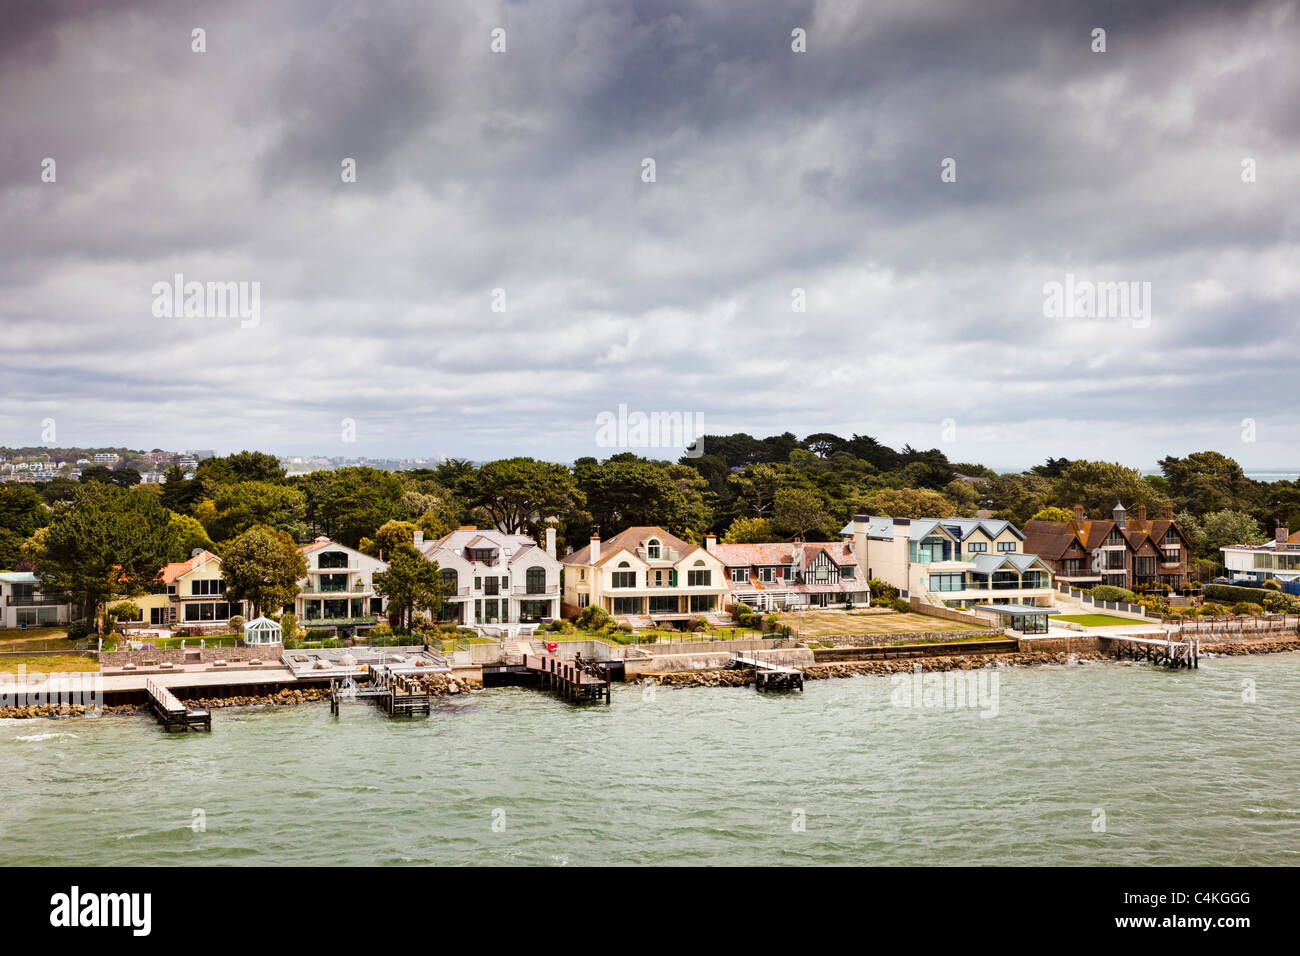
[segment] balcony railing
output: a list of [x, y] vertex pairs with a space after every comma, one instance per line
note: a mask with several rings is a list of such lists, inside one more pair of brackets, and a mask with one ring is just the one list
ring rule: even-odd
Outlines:
[[347, 626], [373, 624], [377, 623], [378, 615], [370, 615], [359, 617], [303, 619], [299, 623], [305, 627]]
[[550, 597], [558, 596], [559, 592], [559, 585], [548, 585], [541, 588], [522, 586], [514, 586], [511, 591], [512, 596], [521, 596]]
[[359, 569], [359, 559], [351, 557], [345, 566], [329, 567], [309, 567], [309, 573], [325, 573], [325, 574]]
[[61, 605], [69, 603], [68, 595], [44, 594], [37, 596], [9, 596], [6, 600], [7, 605], [20, 607]]
[[362, 594], [371, 592], [371, 586], [362, 580], [353, 583], [352, 587], [335, 585], [325, 586], [310, 580], [300, 588], [302, 594], [334, 594], [345, 593]]
[[648, 562], [663, 562], [676, 563], [679, 559], [679, 553], [676, 549], [660, 547], [654, 555], [647, 549], [641, 546], [635, 550], [637, 555], [642, 560]]

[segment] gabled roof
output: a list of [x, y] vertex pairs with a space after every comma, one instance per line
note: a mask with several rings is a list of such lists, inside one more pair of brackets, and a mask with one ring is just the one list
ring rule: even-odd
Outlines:
[[[792, 565], [794, 561], [794, 543], [778, 542], [777, 543], [717, 544], [713, 553], [716, 557], [729, 567]], [[820, 554], [825, 553], [838, 567], [857, 563], [850, 542], [804, 542], [803, 566], [808, 566]]]
[[204, 550], [184, 562], [170, 563], [164, 566], [160, 573], [161, 580], [168, 585], [174, 583], [181, 577], [192, 572], [212, 560], [220, 561], [219, 556], [208, 551]]
[[528, 535], [508, 534], [495, 529], [481, 529], [467, 527], [458, 529], [434, 541], [426, 542], [417, 548], [427, 559], [436, 560], [439, 552], [450, 552], [462, 558], [466, 549], [482, 550], [493, 549], [499, 550], [509, 564], [539, 547]]
[[[675, 536], [656, 526], [634, 526], [600, 542], [600, 557], [594, 564], [602, 565], [619, 550], [626, 550], [633, 553], [651, 539], [656, 539], [664, 546], [678, 551], [679, 560], [698, 550], [705, 550], [699, 546], [691, 544]], [[562, 562], [569, 565], [589, 565], [590, 543], [581, 549], [565, 557]]]
[[[989, 574], [1002, 570], [1008, 564], [1021, 573], [1042, 562], [1038, 555], [1012, 552], [1006, 552], [998, 554], [979, 554], [974, 561], [975, 566], [974, 571], [980, 574]], [[1045, 570], [1051, 570], [1044, 565]]]

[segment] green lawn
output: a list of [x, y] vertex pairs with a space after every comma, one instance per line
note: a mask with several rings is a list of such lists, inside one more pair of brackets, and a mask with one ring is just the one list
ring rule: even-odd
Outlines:
[[1076, 623], [1086, 627], [1104, 627], [1133, 625], [1136, 619], [1123, 618], [1101, 614], [1074, 614], [1072, 615], [1052, 615], [1048, 620]]

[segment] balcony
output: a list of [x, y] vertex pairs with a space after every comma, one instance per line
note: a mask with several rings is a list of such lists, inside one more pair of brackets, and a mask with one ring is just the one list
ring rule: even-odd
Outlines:
[[351, 626], [364, 625], [375, 625], [378, 621], [378, 614], [359, 617], [335, 618], [323, 618], [300, 620], [299, 624], [306, 628], [319, 627]]
[[636, 551], [637, 556], [642, 560], [648, 563], [676, 563], [680, 557], [679, 553], [676, 549], [660, 547], [653, 555], [647, 548], [639, 547]]
[[10, 596], [5, 599], [8, 606], [22, 607], [45, 606], [56, 606], [69, 603], [69, 599], [66, 595], [52, 594], [46, 594], [37, 596]]
[[359, 559], [354, 557], [349, 559], [345, 566], [329, 567], [309, 567], [309, 574], [330, 573], [334, 573], [352, 570], [354, 571], [359, 569]]
[[541, 588], [530, 588], [526, 586], [516, 586], [511, 589], [511, 595], [517, 597], [554, 597], [559, 595], [559, 585], [548, 585]]
[[359, 580], [353, 583], [351, 587], [334, 585], [330, 586], [322, 586], [319, 582], [308, 580], [307, 584], [300, 586], [301, 593], [314, 595], [325, 594], [366, 594], [371, 592], [372, 588], [363, 580]]

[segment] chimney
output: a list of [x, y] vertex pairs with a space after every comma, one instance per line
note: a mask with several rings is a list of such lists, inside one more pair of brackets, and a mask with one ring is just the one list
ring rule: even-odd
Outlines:
[[590, 542], [589, 564], [595, 564], [599, 559], [601, 542], [598, 534], [592, 534]]
[[1137, 513], [1139, 529], [1144, 529], [1146, 524], [1147, 516], [1147, 510], [1145, 504], [1139, 504]]
[[1080, 528], [1082, 528], [1085, 515], [1083, 507], [1080, 503], [1073, 506], [1074, 520], [1075, 524]]
[[414, 532], [414, 536], [413, 541], [414, 545], [418, 550], [424, 542], [424, 532], [418, 528]]
[[715, 552], [716, 543], [717, 539], [714, 533], [711, 532], [706, 535], [705, 542], [705, 548], [707, 552], [711, 554]]
[[553, 526], [546, 527], [545, 544], [545, 548], [548, 556], [555, 560], [556, 556], [556, 532]]
[[1278, 526], [1275, 532], [1275, 548], [1283, 549], [1289, 538], [1289, 530], [1285, 527]]
[[1166, 503], [1165, 510], [1165, 519], [1171, 521], [1174, 519], [1174, 514], [1172, 502], [1171, 501]]
[[801, 536], [793, 539], [792, 550], [792, 562], [797, 569], [802, 569], [804, 560], [804, 542]]

